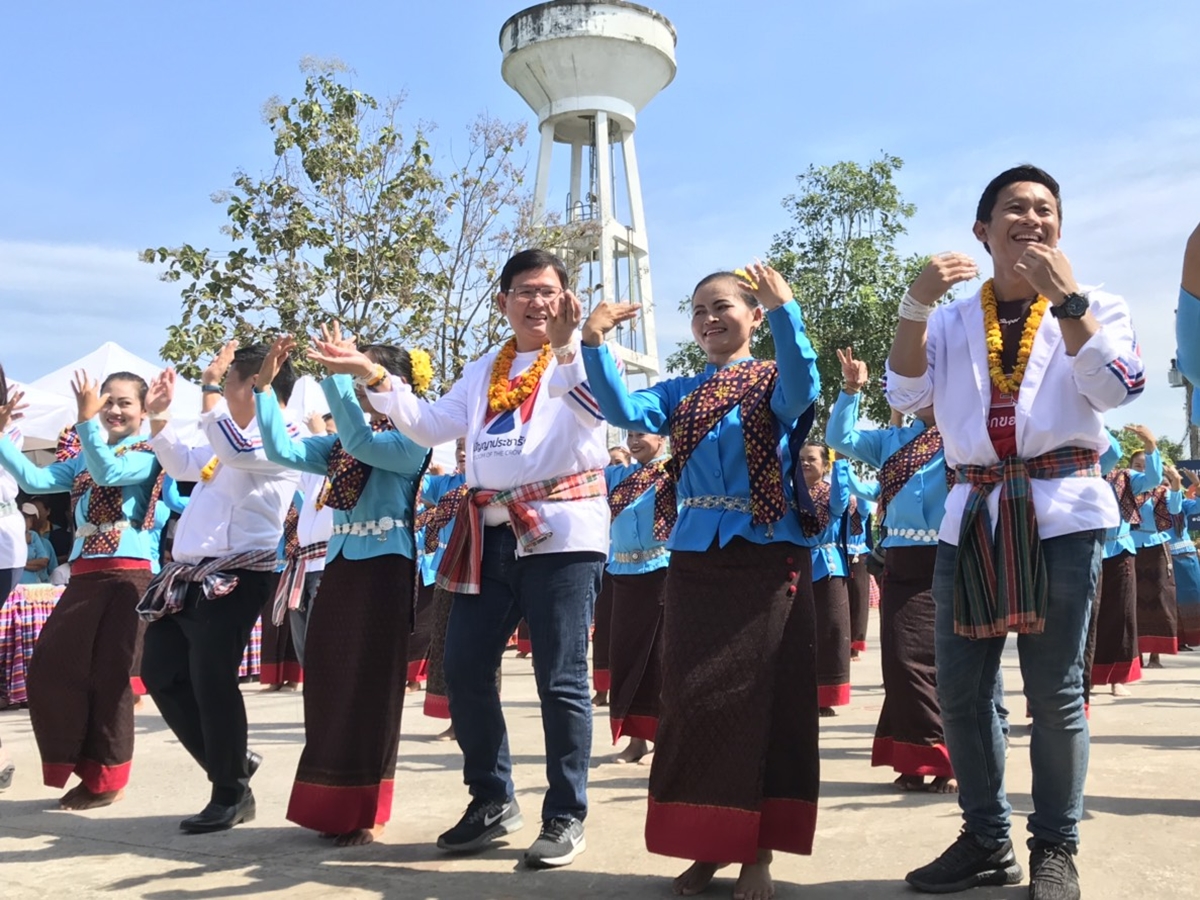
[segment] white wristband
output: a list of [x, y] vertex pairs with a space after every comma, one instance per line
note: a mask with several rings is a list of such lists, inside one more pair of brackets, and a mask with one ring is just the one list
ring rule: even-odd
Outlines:
[[574, 355], [577, 351], [577, 339], [573, 336], [571, 340], [566, 345], [558, 347], [552, 347], [551, 350], [555, 357], [561, 359], [561, 358]]
[[167, 422], [171, 420], [171, 415], [170, 408], [157, 413], [150, 413], [148, 417], [149, 421], [154, 422]]
[[927, 322], [936, 307], [932, 305], [926, 305], [915, 299], [911, 293], [906, 293], [898, 308], [899, 318], [918, 322]]

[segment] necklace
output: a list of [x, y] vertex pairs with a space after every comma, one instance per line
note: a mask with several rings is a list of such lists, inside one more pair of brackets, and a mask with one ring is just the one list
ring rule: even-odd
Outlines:
[[488, 392], [489, 409], [496, 413], [515, 410], [532, 394], [549, 364], [552, 354], [550, 344], [543, 345], [534, 363], [510, 386], [509, 372], [517, 354], [517, 346], [515, 336], [506, 343], [494, 361]]
[[1004, 374], [1002, 362], [1003, 340], [997, 310], [997, 303], [992, 278], [983, 284], [981, 292], [981, 305], [984, 313], [989, 372], [993, 384], [1004, 394], [1016, 394], [1022, 382], [1035, 336], [1049, 304], [1048, 299], [1039, 295], [1030, 308], [1019, 344], [1017, 359], [1011, 375]]

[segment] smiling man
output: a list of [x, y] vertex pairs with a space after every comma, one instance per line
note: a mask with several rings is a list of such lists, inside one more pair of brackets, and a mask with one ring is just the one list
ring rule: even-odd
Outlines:
[[[444, 664], [452, 724], [464, 758], [464, 778], [473, 797], [460, 821], [437, 839], [440, 849], [462, 853], [476, 851], [523, 826], [511, 776], [512, 762], [495, 678], [502, 651], [521, 618], [528, 622], [545, 739], [548, 788], [541, 811], [542, 832], [524, 856], [530, 867], [565, 866], [583, 850], [592, 723], [587, 674], [588, 633], [609, 541], [609, 512], [603, 468], [608, 463], [604, 423], [577, 356], [580, 303], [567, 288], [567, 268], [554, 254], [534, 249], [515, 254], [502, 269], [497, 303], [514, 335], [502, 348], [466, 365], [460, 378], [443, 397], [432, 403], [417, 398], [406, 383], [383, 376], [371, 381], [372, 401], [405, 435], [427, 447], [466, 437], [465, 485], [442, 498], [438, 508], [455, 522], [436, 581], [455, 594], [447, 627]], [[370, 378], [376, 366], [354, 350], [321, 343], [319, 360], [332, 370]]]
[[1004, 787], [1005, 745], [993, 697], [1007, 632], [1016, 631], [1032, 728], [1033, 812], [1029, 819], [1030, 895], [1033, 900], [1072, 900], [1081, 894], [1075, 865], [1089, 742], [1083, 695], [1084, 646], [1106, 529], [1120, 521], [1116, 498], [1100, 475], [1099, 454], [1109, 447], [1102, 414], [1139, 396], [1145, 377], [1126, 302], [1114, 295], [1081, 290], [1060, 247], [1062, 205], [1057, 181], [1035, 166], [1020, 166], [994, 177], [979, 201], [973, 232], [992, 259], [994, 275], [972, 296], [936, 307], [950, 288], [979, 274], [973, 259], [956, 252], [933, 258], [905, 296], [888, 366], [887, 389], [890, 405], [907, 413], [934, 406], [948, 464], [958, 474], [942, 521], [933, 581], [938, 691], [951, 763], [959, 781], [964, 828], [956, 842], [935, 861], [908, 874], [907, 881], [920, 891], [947, 893], [982, 885], [1019, 883], [1023, 874], [1010, 841], [1010, 808]]

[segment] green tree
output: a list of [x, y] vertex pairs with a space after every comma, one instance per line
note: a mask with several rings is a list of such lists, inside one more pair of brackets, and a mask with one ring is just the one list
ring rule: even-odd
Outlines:
[[[1131, 456], [1136, 452], [1143, 450], [1143, 442], [1140, 437], [1126, 427], [1118, 429], [1111, 428], [1107, 430], [1114, 436], [1121, 448], [1122, 455], [1117, 467], [1127, 467]], [[1178, 460], [1188, 459], [1183, 445], [1179, 442], [1163, 436], [1155, 435], [1155, 442], [1165, 464], [1173, 464]]]
[[[864, 165], [849, 161], [809, 169], [797, 177], [799, 191], [781, 201], [793, 223], [774, 237], [767, 260], [789, 280], [803, 312], [809, 336], [817, 351], [822, 388], [814, 434], [820, 434], [841, 384], [841, 370], [835, 350], [852, 345], [856, 357], [865, 360], [873, 376], [881, 375], [894, 333], [898, 303], [927, 260], [920, 255], [901, 256], [895, 246], [915, 212], [915, 205], [905, 202], [893, 178], [904, 162], [887, 154]], [[681, 345], [668, 360], [668, 369], [678, 372], [697, 372], [706, 362], [700, 349], [691, 342]], [[881, 389], [864, 390], [861, 402], [862, 416], [882, 425], [888, 423], [890, 411]], [[758, 358], [773, 358], [774, 348], [768, 328], [758, 331], [752, 350]]]

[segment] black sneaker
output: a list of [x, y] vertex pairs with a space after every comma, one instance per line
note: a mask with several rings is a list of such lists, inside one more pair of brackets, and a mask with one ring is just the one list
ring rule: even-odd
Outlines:
[[988, 848], [974, 835], [964, 830], [950, 847], [932, 863], [911, 872], [906, 876], [906, 882], [919, 891], [927, 893], [953, 893], [980, 886], [1019, 884], [1024, 874], [1016, 859], [1011, 841], [1006, 840], [996, 849]]
[[516, 800], [498, 801], [475, 798], [471, 801], [459, 822], [438, 838], [437, 845], [439, 849], [454, 852], [470, 852], [478, 850], [498, 838], [516, 831], [523, 827], [523, 820]]
[[1030, 900], [1078, 900], [1081, 896], [1077, 870], [1073, 860], [1073, 855], [1066, 845], [1035, 841], [1030, 854]]
[[586, 841], [582, 822], [574, 817], [557, 817], [545, 821], [538, 838], [525, 854], [525, 865], [532, 868], [551, 868], [567, 865], [586, 849]]

